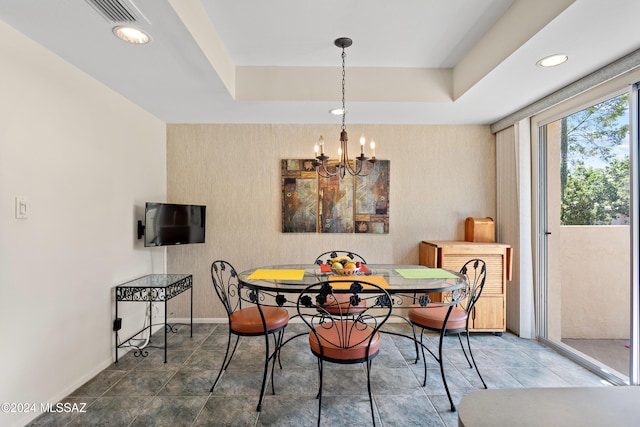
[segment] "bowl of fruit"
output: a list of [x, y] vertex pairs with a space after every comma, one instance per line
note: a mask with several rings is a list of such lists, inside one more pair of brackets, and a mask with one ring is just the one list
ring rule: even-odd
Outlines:
[[331, 269], [334, 274], [347, 276], [359, 274], [361, 267], [361, 262], [352, 260], [349, 256], [340, 256], [327, 261], [327, 262], [331, 267]]

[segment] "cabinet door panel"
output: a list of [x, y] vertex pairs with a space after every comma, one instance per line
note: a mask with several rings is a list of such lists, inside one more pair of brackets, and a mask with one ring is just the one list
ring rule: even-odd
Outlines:
[[483, 291], [482, 297], [477, 302], [471, 315], [470, 324], [470, 330], [478, 331], [487, 330], [495, 331], [496, 330], [504, 330], [505, 326], [504, 305], [506, 300], [501, 296], [486, 296]]
[[487, 267], [487, 275], [483, 292], [483, 295], [501, 295], [505, 293], [504, 284], [505, 284], [504, 277], [504, 256], [500, 255], [492, 255], [490, 256], [486, 256], [482, 258], [485, 262]]
[[[458, 272], [464, 264], [471, 259], [478, 258], [484, 260], [487, 266], [487, 275], [483, 292], [470, 321], [470, 328], [475, 331], [498, 332], [504, 331], [506, 326], [505, 304], [506, 298], [506, 281], [510, 279], [511, 251], [508, 245], [498, 244], [491, 244], [457, 241], [423, 241], [420, 245], [420, 264], [431, 267], [438, 267]], [[441, 300], [441, 295], [430, 295], [435, 302]]]
[[[485, 261], [487, 269], [487, 276], [485, 282], [484, 294], [502, 295], [504, 292], [503, 283], [504, 285], [503, 276], [503, 257], [500, 255], [483, 255], [476, 257]], [[475, 258], [465, 255], [450, 255], [442, 259], [442, 268], [454, 271], [459, 271], [462, 266], [469, 260]]]
[[454, 271], [459, 272], [462, 266], [469, 260], [474, 258], [473, 256], [465, 255], [455, 255], [451, 254], [442, 258], [441, 268]]

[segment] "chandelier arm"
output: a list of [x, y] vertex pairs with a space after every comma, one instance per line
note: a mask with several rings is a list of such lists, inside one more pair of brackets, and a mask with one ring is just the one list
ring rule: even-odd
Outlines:
[[317, 171], [320, 176], [328, 179], [332, 177], [337, 175], [339, 171], [338, 171], [337, 167], [335, 172], [331, 173], [327, 167], [327, 161], [325, 160], [326, 161], [322, 161], [320, 165], [321, 167], [317, 168]]
[[[360, 171], [361, 167], [359, 169], [357, 159], [355, 162], [356, 166], [355, 170], [351, 165], [348, 157], [349, 156], [345, 154], [345, 164], [351, 175], [358, 175]], [[348, 144], [345, 144], [344, 150], [346, 154], [346, 145]]]
[[357, 158], [354, 159], [355, 167], [356, 168], [352, 167], [348, 155], [348, 141], [345, 139], [342, 144], [343, 156], [343, 161], [347, 169], [351, 175], [357, 176], [357, 175], [361, 176], [365, 176], [371, 173], [371, 171], [365, 174], [362, 173], [363, 169], [363, 162]]
[[[364, 165], [365, 161], [356, 160], [356, 167], [355, 171], [350, 165], [349, 167], [350, 173], [355, 176], [366, 176], [370, 175], [373, 171], [374, 167], [373, 166], [369, 168]], [[370, 163], [373, 165], [372, 161]]]
[[332, 177], [332, 175], [327, 175], [323, 174], [323, 173], [320, 168], [319, 170], [318, 168], [317, 172], [319, 176], [323, 178], [328, 179]]

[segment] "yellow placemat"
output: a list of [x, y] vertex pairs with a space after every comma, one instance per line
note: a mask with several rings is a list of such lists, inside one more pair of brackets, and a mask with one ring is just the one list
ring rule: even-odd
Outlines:
[[417, 268], [413, 269], [395, 269], [403, 278], [410, 279], [438, 279], [457, 278], [458, 276], [446, 270], [438, 268]]
[[[388, 288], [390, 287], [388, 283], [384, 277], [380, 276], [357, 276], [351, 279], [347, 276], [330, 276], [328, 281], [334, 281], [351, 280], [356, 281], [360, 280], [375, 284], [383, 288]], [[341, 283], [339, 282], [331, 285], [336, 289], [349, 289], [352, 283], [351, 281], [346, 281]], [[373, 287], [363, 284], [364, 289]]]
[[302, 280], [305, 270], [295, 270], [273, 269], [256, 269], [248, 278], [248, 280]]

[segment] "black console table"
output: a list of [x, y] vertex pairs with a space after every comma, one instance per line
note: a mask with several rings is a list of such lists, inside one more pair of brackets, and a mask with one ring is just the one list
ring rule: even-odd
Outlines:
[[[164, 362], [167, 363], [167, 332], [170, 328], [173, 332], [173, 327], [167, 323], [167, 301], [188, 290], [190, 291], [190, 336], [193, 337], [193, 302], [192, 275], [180, 274], [151, 274], [133, 280], [115, 287], [115, 319], [113, 327], [115, 334], [115, 362], [118, 363], [118, 348], [131, 347], [136, 349], [133, 355], [146, 357], [148, 353], [145, 347], [164, 348]], [[118, 317], [118, 306], [119, 302], [149, 302], [149, 324], [133, 335], [122, 342], [119, 342], [119, 333], [122, 323], [122, 319]], [[164, 302], [164, 343], [163, 347], [148, 345], [143, 347], [133, 344], [131, 341], [146, 331], [151, 335], [153, 325], [152, 306], [153, 302]]]

